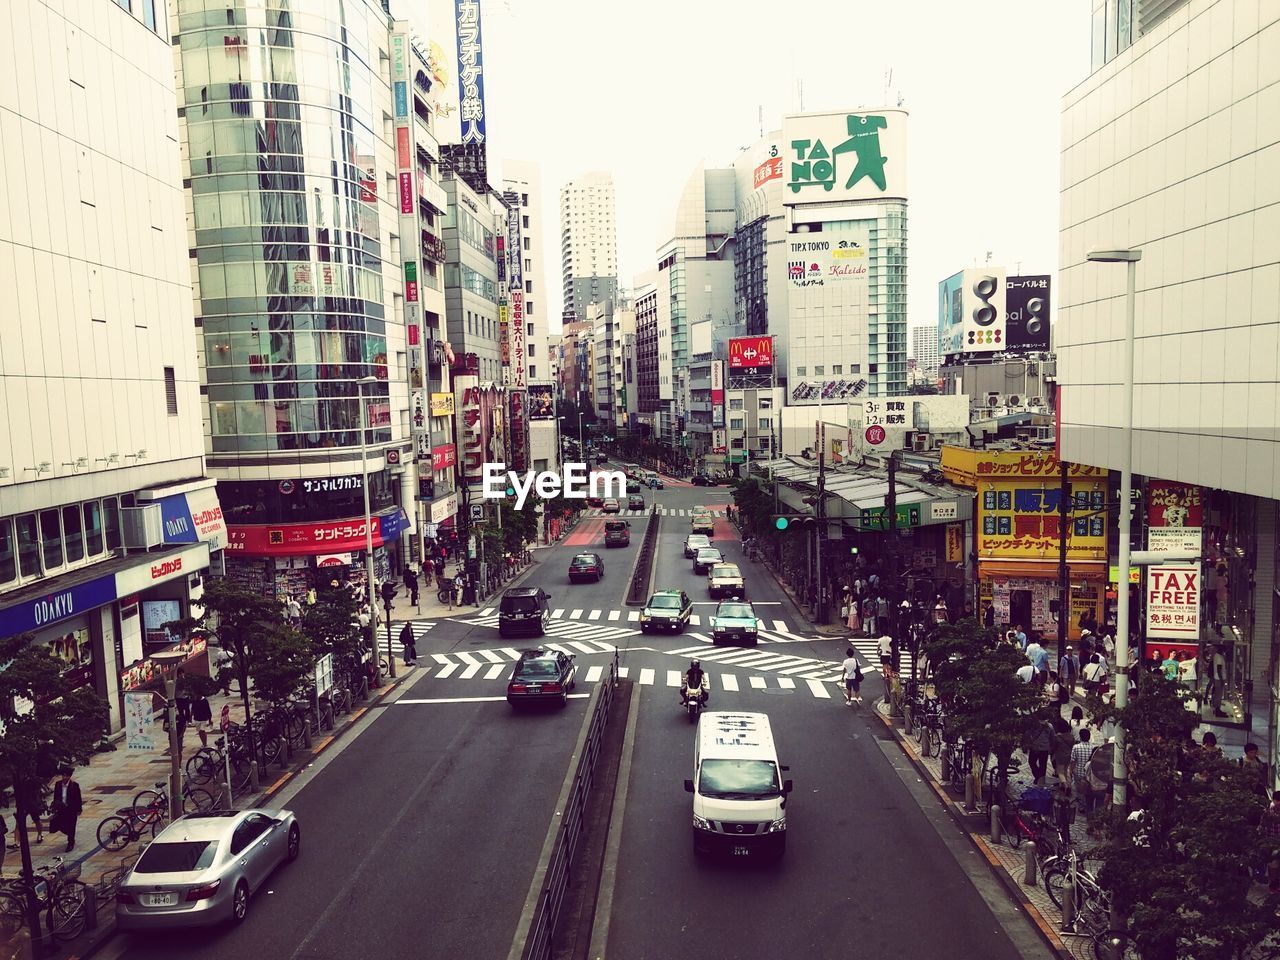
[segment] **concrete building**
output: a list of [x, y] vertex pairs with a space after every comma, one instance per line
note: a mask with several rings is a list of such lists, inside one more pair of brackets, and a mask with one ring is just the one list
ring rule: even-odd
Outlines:
[[659, 405], [658, 372], [658, 292], [656, 286], [649, 277], [638, 278], [635, 297], [636, 323], [636, 419], [638, 431], [649, 437], [656, 437]]
[[1181, 638], [1155, 622], [1138, 623], [1148, 651], [1184, 650], [1212, 666], [1217, 658], [1226, 678], [1203, 704], [1203, 722], [1223, 725], [1220, 742], [1258, 741], [1276, 766], [1280, 697], [1277, 498], [1280, 484], [1280, 151], [1280, 8], [1237, 0], [1119, 4], [1094, 0], [1094, 72], [1063, 98], [1059, 324], [1056, 335], [1063, 457], [1073, 462], [1119, 469], [1127, 270], [1123, 264], [1088, 263], [1085, 252], [1097, 246], [1142, 249], [1137, 267], [1133, 464], [1147, 506], [1148, 544], [1172, 543], [1202, 550], [1206, 603]]
[[911, 358], [917, 362], [918, 376], [921, 382], [933, 382], [937, 380], [940, 363], [938, 330], [936, 326], [917, 325], [910, 329], [911, 348]]
[[498, 308], [499, 299], [496, 236], [498, 230], [505, 230], [505, 218], [500, 223], [491, 206], [492, 196], [479, 195], [462, 179], [446, 169], [442, 184], [449, 204], [443, 232], [446, 253], [445, 288], [448, 339], [455, 354], [475, 354], [478, 359], [478, 377], [481, 382], [500, 383], [502, 379], [502, 339], [500, 335]]
[[590, 172], [567, 183], [560, 190], [560, 214], [563, 294], [563, 315], [565, 319], [585, 320], [587, 305], [616, 299], [618, 290], [615, 192], [611, 176], [606, 172]]
[[122, 694], [155, 687], [180, 665], [196, 673], [208, 672], [204, 645], [167, 634], [162, 624], [187, 616], [200, 596], [212, 555], [219, 565], [228, 535], [213, 482], [206, 473], [201, 392], [184, 205], [179, 123], [170, 23], [163, 3], [135, 3], [133, 13], [115, 4], [70, 5], [14, 0], [0, 46], [12, 83], [0, 84], [0, 158], [7, 188], [0, 202], [0, 639], [29, 632], [61, 661], [64, 680], [95, 691], [109, 703], [110, 730], [123, 726]]

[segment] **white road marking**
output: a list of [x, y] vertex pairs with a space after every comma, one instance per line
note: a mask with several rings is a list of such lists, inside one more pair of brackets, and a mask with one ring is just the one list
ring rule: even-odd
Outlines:
[[629, 667], [623, 666], [619, 667], [618, 674], [620, 678], [628, 678], [629, 672]]
[[629, 622], [638, 622], [640, 615], [640, 611], [629, 611], [627, 618]]
[[458, 670], [460, 665], [456, 663], [447, 663], [436, 675], [438, 679], [443, 679], [448, 677]]
[[593, 665], [588, 670], [586, 677], [586, 682], [591, 683], [595, 683], [599, 681], [603, 673], [603, 667], [599, 665]]
[[[699, 654], [703, 651], [701, 647], [690, 647], [669, 651], [673, 655], [682, 655]], [[698, 636], [705, 641], [707, 639], [696, 634], [690, 634], [693, 636]]]
[[492, 651], [485, 650], [477, 651], [477, 653], [491, 663], [504, 663], [502, 657]]
[[601, 616], [602, 611], [598, 609], [593, 609], [588, 613], [587, 620], [599, 620]]
[[733, 674], [724, 674], [720, 676], [720, 683], [724, 690], [730, 692], [735, 692], [739, 690], [739, 685], [738, 678]]
[[616, 645], [600, 641], [591, 641], [600, 649], [591, 651], [594, 653], [599, 652], [612, 653], [618, 651]]
[[802, 666], [789, 668], [777, 671], [782, 674], [795, 674], [810, 673], [819, 668], [811, 662], [809, 664]]
[[778, 679], [779, 686], [784, 689], [795, 689], [795, 681], [789, 677], [779, 676]]
[[757, 675], [751, 675], [749, 678], [751, 686], [755, 689], [764, 689], [767, 685], [764, 677]]
[[499, 652], [513, 660], [518, 660], [520, 656], [519, 652], [513, 648], [501, 648]]
[[619, 620], [621, 615], [621, 611], [617, 610], [610, 610], [608, 616], [607, 620], [611, 621], [615, 621]]
[[569, 615], [569, 619], [580, 619], [582, 615], [583, 611], [582, 609], [573, 609]]
[[544, 645], [546, 649], [548, 649], [568, 655], [572, 652], [559, 644], [551, 644], [549, 643]]
[[586, 643], [579, 641], [568, 641], [568, 645], [581, 652], [594, 654], [594, 653], [601, 652]]
[[641, 685], [652, 685], [655, 680], [655, 670], [651, 668], [643, 668], [640, 673], [640, 677], [639, 681]]
[[565, 612], [563, 608], [559, 608], [554, 610], [553, 610], [551, 615], [553, 619], [561, 619]]
[[[482, 703], [505, 702], [506, 696], [480, 696], [478, 697], [429, 698], [414, 699], [404, 698], [391, 701], [392, 705], [413, 705], [471, 703]], [[589, 697], [590, 693], [572, 693], [567, 695], [569, 699], [584, 699]]]
[[484, 679], [489, 680], [496, 679], [505, 672], [505, 664], [499, 663], [495, 664], [492, 664], [486, 672]]
[[470, 679], [476, 675], [481, 668], [481, 663], [473, 663], [466, 667], [459, 675], [459, 679]]
[[786, 631], [786, 622], [779, 620], [772, 621], [774, 631]]
[[830, 692], [824, 684], [816, 680], [806, 680], [813, 694], [817, 698], [830, 698]]
[[480, 611], [480, 616], [488, 616], [493, 613], [495, 608], [491, 607], [486, 607]]
[[682, 674], [676, 670], [668, 670], [666, 673], [666, 685], [672, 687], [677, 687], [681, 686], [681, 682]]
[[473, 655], [470, 652], [460, 651], [454, 654], [465, 663], [469, 665], [474, 665], [479, 664], [480, 661]]
[[696, 626], [701, 626], [701, 618], [699, 614], [691, 614], [690, 619], [690, 624]]
[[432, 656], [434, 660], [438, 663], [443, 664], [448, 664], [452, 662], [449, 658], [441, 654], [433, 654]]

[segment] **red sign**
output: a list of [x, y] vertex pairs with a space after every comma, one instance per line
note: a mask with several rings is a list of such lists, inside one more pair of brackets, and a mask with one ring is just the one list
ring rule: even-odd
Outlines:
[[174, 558], [174, 559], [151, 565], [150, 570], [150, 577], [152, 581], [158, 580], [178, 572], [182, 570], [182, 557]]
[[771, 336], [752, 336], [754, 337], [729, 338], [729, 367], [735, 369], [750, 369], [771, 368], [773, 364], [773, 345]]
[[230, 705], [228, 704], [223, 706], [220, 715], [220, 728], [223, 733], [225, 733], [229, 731], [231, 723], [230, 712]]
[[[345, 520], [279, 525], [228, 525], [228, 542], [226, 550], [234, 554], [261, 556], [288, 556], [322, 554], [365, 549], [366, 531], [364, 517], [360, 517]], [[392, 540], [400, 535], [400, 525], [398, 515], [373, 516], [372, 540], [375, 547], [384, 544], [384, 531], [390, 532]]]
[[884, 442], [886, 438], [886, 433], [885, 428], [879, 425], [874, 425], [867, 428], [865, 432], [865, 437], [868, 443], [874, 445], [878, 445]]
[[420, 329], [417, 323], [410, 323], [407, 328], [408, 334], [408, 342], [410, 346], [417, 346], [420, 342]]
[[409, 129], [406, 125], [405, 127], [397, 127], [396, 132], [397, 154], [397, 165], [399, 169], [406, 170], [412, 167]]
[[1177, 482], [1160, 480], [1150, 482], [1148, 488], [1148, 524], [1153, 527], [1183, 527], [1198, 528], [1203, 526], [1203, 501], [1200, 487]]
[[783, 161], [781, 157], [771, 157], [754, 169], [753, 186], [757, 189], [772, 180], [781, 178], [783, 174]]
[[399, 177], [400, 211], [403, 214], [413, 213], [413, 185], [412, 174], [409, 172], [400, 172]]
[[457, 461], [456, 448], [454, 444], [448, 444], [436, 447], [432, 451], [432, 469], [435, 471], [443, 470], [456, 465]]

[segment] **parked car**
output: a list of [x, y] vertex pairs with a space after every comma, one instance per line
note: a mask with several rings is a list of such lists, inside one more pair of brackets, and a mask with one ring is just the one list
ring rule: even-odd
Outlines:
[[603, 501], [602, 508], [604, 513], [616, 513], [620, 512], [621, 508], [619, 501], [614, 498], [608, 498]]
[[708, 584], [709, 596], [713, 599], [730, 596], [745, 600], [746, 596], [744, 579], [738, 565], [730, 563], [719, 563], [711, 567], [708, 573]]
[[694, 474], [692, 481], [693, 485], [698, 486], [718, 486], [719, 480], [711, 475], [704, 473]]
[[501, 599], [499, 607], [499, 634], [504, 637], [509, 635], [526, 632], [539, 636], [544, 635], [551, 618], [548, 594], [540, 588], [532, 587], [518, 587], [506, 591]]
[[751, 604], [743, 601], [721, 601], [710, 621], [713, 646], [722, 643], [743, 643], [758, 644], [758, 622]]
[[684, 590], [669, 589], [655, 592], [648, 600], [640, 615], [641, 633], [662, 630], [669, 630], [675, 633], [681, 633], [687, 627], [692, 613], [692, 601]]
[[646, 484], [652, 489], [664, 489], [663, 479], [655, 473], [649, 473], [646, 477]]
[[647, 507], [644, 498], [638, 493], [633, 493], [628, 498], [628, 509], [633, 510], [643, 510]]
[[685, 539], [684, 550], [684, 554], [686, 558], [691, 558], [695, 557], [699, 549], [711, 546], [711, 541], [708, 535], [692, 533]]
[[524, 703], [553, 702], [563, 707], [567, 705], [568, 692], [576, 687], [576, 668], [574, 656], [555, 650], [534, 649], [522, 651], [507, 685], [506, 699], [514, 707]]
[[595, 457], [595, 461], [598, 465], [602, 465], [608, 463], [608, 458], [606, 454], [602, 453], [597, 453]]
[[694, 557], [693, 566], [695, 574], [704, 574], [714, 565], [723, 562], [723, 556], [718, 548], [707, 546], [699, 549]]
[[628, 521], [620, 519], [606, 521], [604, 542], [606, 547], [621, 546], [628, 546], [630, 537], [630, 525]]
[[221, 811], [184, 815], [165, 828], [143, 851], [116, 892], [116, 919], [118, 928], [130, 930], [161, 930], [212, 925], [226, 921], [238, 923], [246, 917], [251, 897], [264, 886], [278, 865], [297, 858], [300, 848], [300, 828], [291, 810], [253, 808], [241, 811]]
[[601, 557], [595, 553], [580, 553], [573, 557], [570, 564], [568, 574], [570, 582], [576, 582], [580, 580], [592, 580], [597, 582], [604, 577], [604, 567]]
[[714, 533], [715, 519], [714, 514], [706, 510], [696, 510], [691, 519], [691, 533], [704, 533], [709, 535]]

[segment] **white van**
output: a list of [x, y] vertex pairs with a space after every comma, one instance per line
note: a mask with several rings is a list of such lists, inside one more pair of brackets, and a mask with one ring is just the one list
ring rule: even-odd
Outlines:
[[768, 717], [765, 713], [706, 711], [700, 717], [694, 757], [694, 778], [684, 780], [685, 791], [693, 793], [693, 844], [695, 852], [720, 851], [735, 856], [768, 855], [781, 856], [785, 849], [787, 821], [785, 807], [793, 782], [780, 776], [790, 768], [778, 764]]

